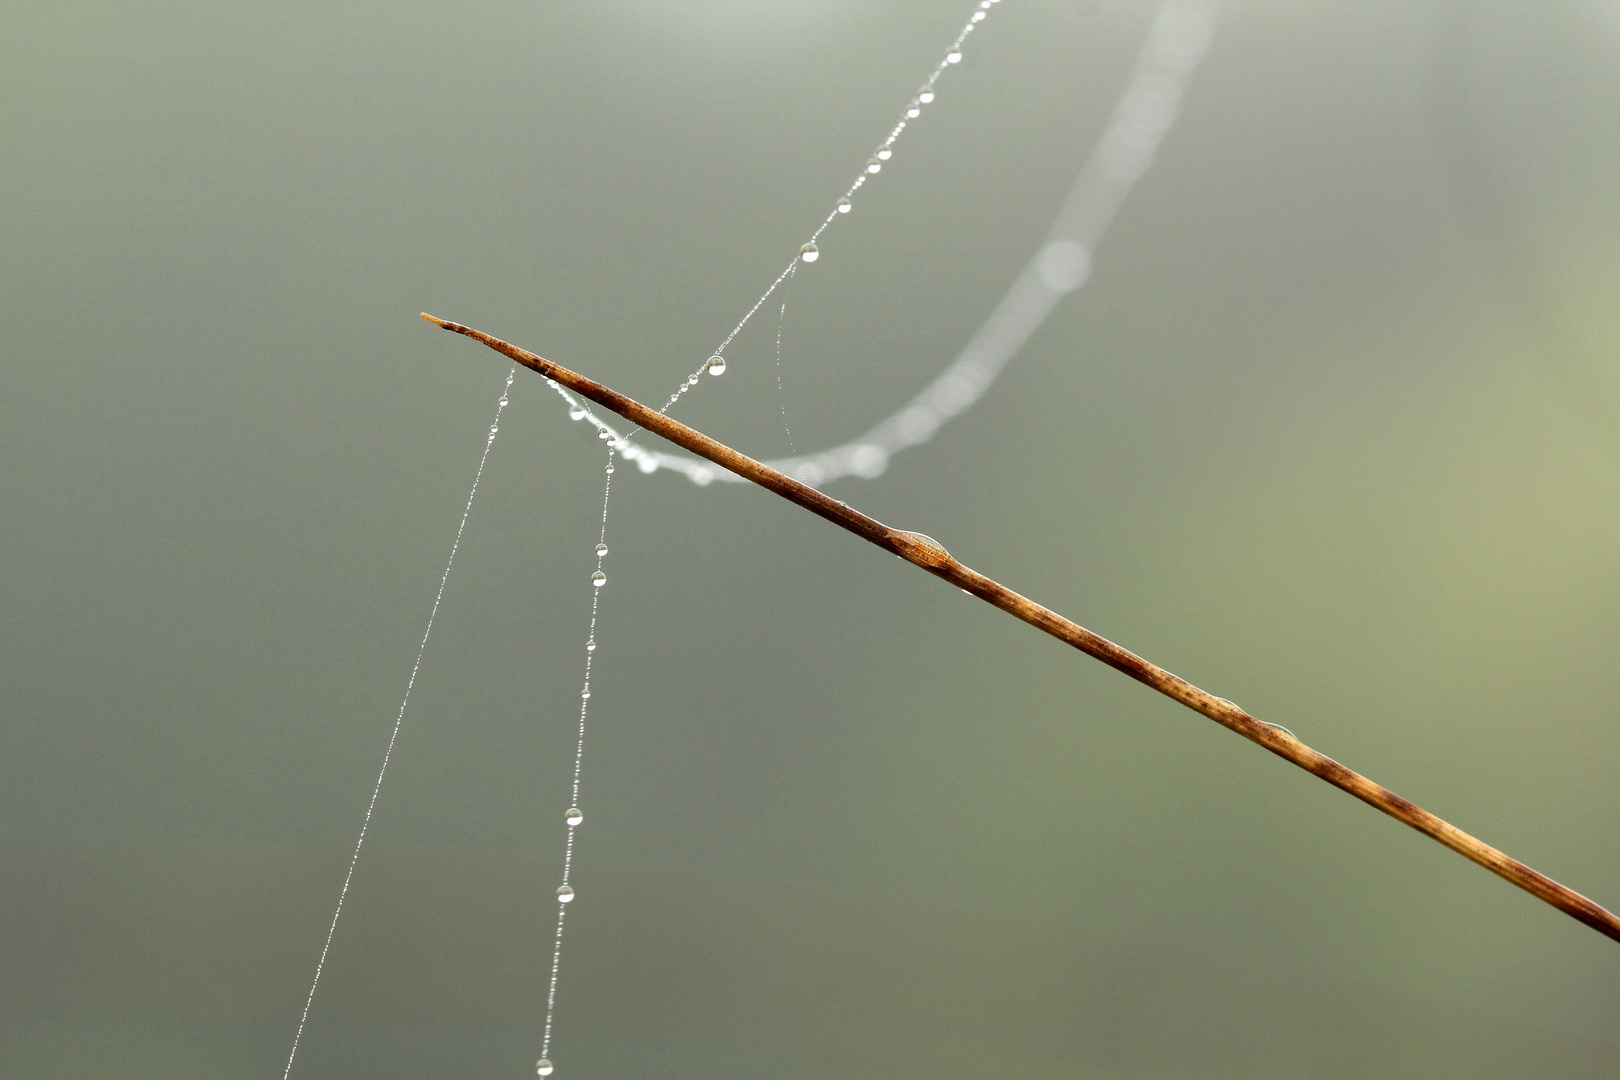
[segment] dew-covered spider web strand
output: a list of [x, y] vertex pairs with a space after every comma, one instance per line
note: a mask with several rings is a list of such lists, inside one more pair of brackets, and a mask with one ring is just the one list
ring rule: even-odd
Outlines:
[[377, 801], [390, 759], [399, 735], [411, 692], [420, 669], [437, 612], [441, 605], [449, 575], [473, 506], [481, 478], [498, 432], [501, 415], [510, 400], [508, 396], [518, 367], [514, 364], [508, 373], [486, 441], [426, 625], [368, 805], [306, 1000], [282, 1080], [287, 1080], [306, 1025], [314, 995], [332, 944], [335, 932]]
[[557, 893], [557, 919], [540, 1058], [536, 1065], [537, 1075], [548, 1077], [554, 1070], [550, 1057], [566, 910], [575, 895], [571, 879], [576, 830], [583, 820], [580, 795], [586, 724], [591, 696], [592, 667], [598, 645], [596, 638], [600, 612], [600, 602], [607, 579], [602, 565], [608, 552], [606, 533], [617, 438], [609, 439], [607, 460], [604, 472], [604, 492], [599, 537], [595, 550], [596, 568], [591, 577], [591, 608], [585, 650], [584, 674], [573, 768], [570, 804], [564, 815], [566, 833], [563, 870]]
[[[927, 441], [947, 422], [975, 404], [1064, 296], [1084, 286], [1092, 270], [1091, 255], [1133, 185], [1145, 172], [1178, 113], [1183, 93], [1214, 35], [1214, 5], [1206, 0], [1168, 0], [1157, 11], [1125, 92], [1035, 255], [956, 360], [915, 398], [859, 438], [820, 453], [771, 461], [769, 465], [814, 487], [848, 476], [872, 478], [882, 474], [894, 454]], [[630, 445], [620, 452], [647, 474], [663, 468], [681, 473], [699, 485], [742, 479], [707, 462]]]
[[852, 209], [854, 196], [872, 178], [876, 176], [893, 156], [896, 143], [911, 122], [920, 116], [923, 108], [936, 99], [936, 84], [942, 73], [962, 60], [964, 45], [971, 34], [1001, 0], [978, 0], [975, 10], [904, 110], [902, 115], [860, 170], [851, 184], [789, 263], [714, 350], [712, 355], [682, 381], [659, 411], [665, 413], [686, 393], [700, 384], [702, 373], [706, 370], [712, 375], [720, 375], [726, 370], [724, 351], [759, 310], [801, 263], [814, 263], [820, 256], [816, 242], [833, 222]]
[[785, 322], [785, 315], [786, 303], [782, 302], [775, 344], [775, 353], [776, 369], [780, 408], [784, 429], [790, 449], [794, 449], [787, 413], [782, 367], [782, 335]]

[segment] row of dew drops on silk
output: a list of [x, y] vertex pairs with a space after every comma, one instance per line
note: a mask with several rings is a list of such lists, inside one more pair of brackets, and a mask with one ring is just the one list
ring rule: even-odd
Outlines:
[[[566, 830], [562, 880], [556, 891], [558, 910], [540, 1058], [534, 1069], [539, 1077], [550, 1077], [557, 1069], [551, 1057], [566, 910], [577, 894], [571, 880], [576, 834], [584, 819], [580, 791], [592, 668], [597, 653], [602, 593], [607, 580], [606, 571], [608, 507], [616, 454], [636, 462], [642, 472], [654, 472], [657, 460], [630, 441], [636, 430], [622, 434], [553, 379], [547, 383], [566, 400], [571, 420], [593, 422], [608, 451], [596, 569], [591, 576], [591, 603], [570, 805], [564, 815]], [[936, 100], [936, 82], [945, 71], [962, 60], [964, 43], [1000, 0], [980, 0], [976, 9], [905, 109], [904, 113], [865, 163], [853, 182], [790, 262], [700, 366], [683, 379], [658, 412], [666, 413], [687, 393], [700, 385], [704, 372], [717, 378], [728, 370], [724, 351], [753, 317], [801, 264], [814, 264], [820, 256], [817, 241], [834, 222], [852, 210], [854, 197], [863, 186], [879, 174], [894, 155], [895, 145], [910, 123], [921, 116], [923, 108]]]

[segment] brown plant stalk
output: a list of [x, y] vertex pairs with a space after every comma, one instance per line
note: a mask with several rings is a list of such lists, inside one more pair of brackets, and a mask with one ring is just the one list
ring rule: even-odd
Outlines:
[[1211, 694], [956, 561], [936, 540], [918, 533], [894, 529], [695, 430], [568, 369], [474, 329], [422, 313], [422, 317], [447, 330], [467, 336], [683, 448], [777, 494], [1092, 656], [1391, 816], [1612, 939], [1620, 942], [1620, 919], [1597, 904], [1302, 743], [1287, 730], [1259, 720], [1231, 702]]

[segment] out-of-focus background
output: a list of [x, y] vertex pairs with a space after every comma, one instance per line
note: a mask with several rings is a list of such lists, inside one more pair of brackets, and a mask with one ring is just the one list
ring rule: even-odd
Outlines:
[[[0, 545], [0, 1073], [19, 1080], [279, 1076], [507, 364], [416, 319], [421, 309], [502, 335], [642, 398], [660, 400], [729, 330], [830, 207], [972, 10], [948, 3], [88, 5], [11, 3], [0, 10]], [[1226, 3], [1177, 125], [1096, 253], [1092, 282], [1065, 300], [982, 404], [872, 480], [828, 489], [1221, 695], [1609, 906], [1620, 904], [1620, 724], [1613, 693], [1620, 624], [1620, 4]], [[756, 489], [618, 470], [556, 1045], [557, 1077], [1599, 1077], [1620, 1061], [1620, 947], [1222, 729]], [[524, 371], [493, 450], [293, 1073], [298, 1079], [529, 1076], [538, 1052], [600, 492], [601, 444]], [[995, 9], [895, 156], [787, 291], [778, 397], [774, 318], [759, 317], [677, 415], [761, 457], [807, 449], [847, 440], [902, 403], [953, 358], [1025, 263], [1117, 100], [1154, 10], [1149, 3], [1010, 0]]]

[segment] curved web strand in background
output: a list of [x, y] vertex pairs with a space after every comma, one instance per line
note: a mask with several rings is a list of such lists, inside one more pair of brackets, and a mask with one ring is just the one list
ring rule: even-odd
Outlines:
[[[1211, 0], [1166, 0], [1156, 14], [1126, 90], [1047, 233], [1042, 246], [956, 360], [919, 395], [857, 439], [819, 453], [769, 461], [769, 465], [813, 487], [851, 476], [872, 479], [884, 472], [894, 454], [929, 441], [943, 425], [975, 404], [1064, 296], [1081, 288], [1091, 274], [1091, 255], [1135, 182], [1144, 174], [1178, 114], [1182, 97], [1213, 36], [1215, 17]], [[574, 415], [608, 430], [621, 455], [647, 474], [666, 468], [704, 486], [715, 480], [741, 482], [742, 478], [702, 460], [642, 448], [625, 437], [560, 387]]]

